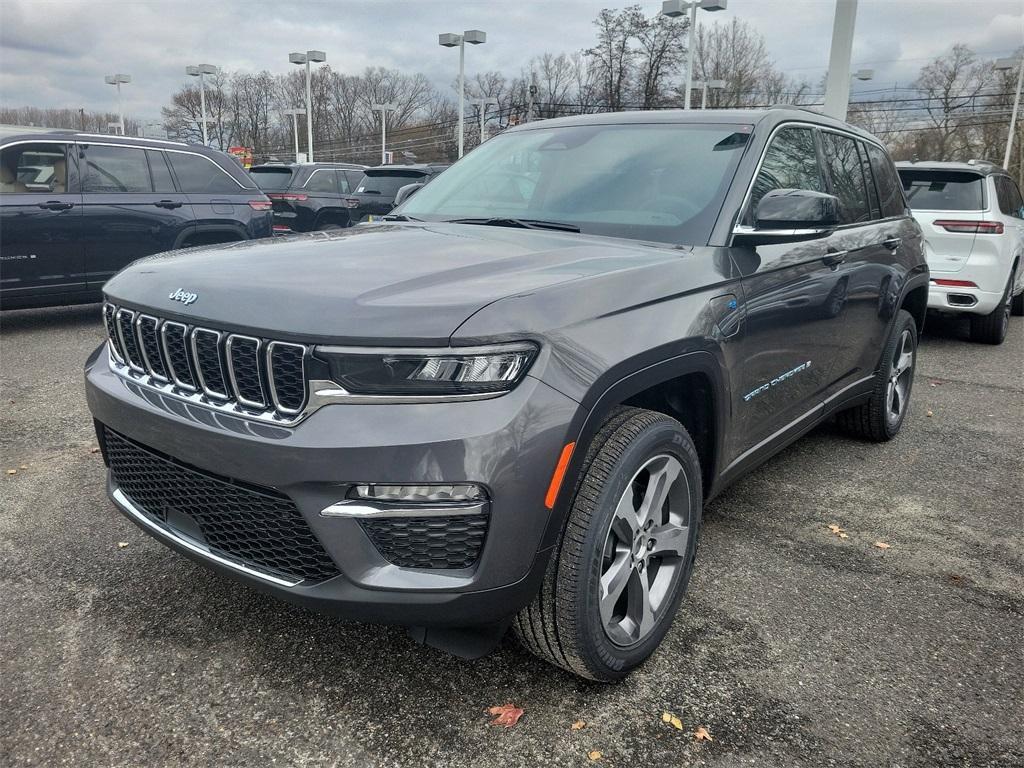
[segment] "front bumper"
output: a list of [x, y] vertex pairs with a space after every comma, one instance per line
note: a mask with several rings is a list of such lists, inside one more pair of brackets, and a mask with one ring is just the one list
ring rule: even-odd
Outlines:
[[[321, 408], [293, 428], [264, 424], [188, 404], [130, 381], [113, 371], [104, 345], [86, 363], [86, 399], [97, 422], [147, 448], [206, 473], [278, 491], [292, 501], [341, 574], [321, 581], [289, 584], [220, 557], [169, 527], [153, 523], [110, 479], [109, 492], [117, 507], [147, 532], [184, 555], [291, 602], [361, 620], [431, 626], [465, 626], [498, 621], [515, 613], [534, 597], [548, 556], [540, 549], [549, 514], [543, 496], [579, 404], [529, 376], [514, 391], [500, 398], [471, 402], [389, 405], [335, 404]], [[399, 567], [385, 559], [355, 519], [321, 516], [320, 511], [341, 500], [346, 486], [355, 483], [479, 483], [490, 495], [490, 522], [479, 559], [469, 568], [437, 569]]]

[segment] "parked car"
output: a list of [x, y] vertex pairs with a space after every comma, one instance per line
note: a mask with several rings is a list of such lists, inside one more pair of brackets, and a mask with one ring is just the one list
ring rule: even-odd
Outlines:
[[215, 150], [168, 141], [56, 131], [43, 133], [4, 135], [0, 146], [0, 305], [4, 309], [50, 306], [100, 301], [103, 284], [115, 273], [138, 257], [182, 247], [253, 239], [271, 236], [271, 204], [233, 159]]
[[347, 196], [357, 188], [364, 174], [365, 166], [339, 163], [303, 163], [299, 164], [265, 164], [252, 167], [249, 172], [262, 190], [266, 193], [273, 203], [275, 232], [281, 233], [339, 229], [353, 224], [346, 201]]
[[1010, 314], [1024, 315], [1024, 202], [1016, 183], [1003, 168], [987, 162], [923, 162], [898, 162], [897, 167], [912, 213], [924, 232], [926, 252], [931, 273], [928, 308], [939, 312], [969, 315], [972, 341], [1000, 345], [1007, 335]]
[[[418, 640], [468, 656], [483, 654], [511, 627], [524, 645], [540, 657], [583, 677], [607, 681], [621, 678], [654, 652], [673, 620], [692, 571], [704, 503], [827, 417], [868, 441], [896, 437], [907, 415], [929, 286], [920, 230], [908, 212], [896, 172], [881, 143], [863, 131], [807, 110], [772, 109], [763, 111], [667, 111], [590, 115], [528, 123], [495, 136], [417, 193], [380, 226], [350, 228], [320, 239], [292, 239], [143, 260], [108, 282], [103, 313], [110, 338], [86, 362], [87, 393], [117, 507], [150, 535], [199, 562], [290, 601], [356, 618], [405, 624]], [[839, 281], [847, 285], [841, 302], [828, 299]], [[807, 300], [791, 301], [798, 283]]]
[[387, 165], [367, 168], [364, 176], [352, 195], [347, 196], [346, 201], [353, 222], [357, 223], [381, 217], [389, 213], [394, 207], [396, 197], [401, 189], [409, 185], [428, 183], [450, 166], [444, 164], [415, 164], [411, 165]]

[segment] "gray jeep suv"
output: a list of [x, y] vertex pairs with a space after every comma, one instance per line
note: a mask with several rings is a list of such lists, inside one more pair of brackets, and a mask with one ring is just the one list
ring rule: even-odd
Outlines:
[[810, 111], [775, 110], [618, 113], [535, 122], [497, 135], [420, 191], [384, 222], [302, 237], [189, 250], [139, 261], [106, 283], [104, 314], [110, 339], [86, 363], [87, 390], [116, 505], [143, 530], [190, 558], [287, 600], [357, 619], [405, 624], [418, 640], [469, 656], [485, 653], [510, 626], [532, 652], [578, 675], [597, 680], [620, 679], [653, 652], [670, 626], [691, 575], [704, 504], [728, 484], [830, 416], [866, 440], [890, 440], [906, 417], [929, 283], [919, 227], [908, 214], [896, 171], [882, 146], [870, 135]]

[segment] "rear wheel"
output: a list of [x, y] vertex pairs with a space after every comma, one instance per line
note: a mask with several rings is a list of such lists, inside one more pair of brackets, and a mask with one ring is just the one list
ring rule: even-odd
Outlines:
[[996, 345], [1000, 344], [1004, 341], [1008, 331], [1012, 300], [1011, 294], [1014, 281], [1014, 277], [1011, 273], [1006, 289], [1000, 302], [990, 314], [982, 316], [972, 315], [970, 319], [970, 332], [971, 340], [975, 342]]
[[884, 350], [882, 363], [876, 375], [872, 394], [868, 402], [841, 412], [837, 416], [838, 423], [849, 433], [877, 442], [883, 442], [892, 439], [899, 431], [908, 411], [916, 361], [917, 333], [916, 324], [911, 314], [902, 308], [898, 313], [889, 339]]
[[691, 438], [679, 422], [662, 414], [636, 408], [619, 408], [609, 417], [591, 444], [558, 551], [552, 555], [539, 596], [518, 615], [512, 627], [522, 643], [537, 656], [582, 677], [602, 681], [620, 680], [654, 652], [669, 628], [688, 583], [696, 551], [702, 501], [700, 464]]

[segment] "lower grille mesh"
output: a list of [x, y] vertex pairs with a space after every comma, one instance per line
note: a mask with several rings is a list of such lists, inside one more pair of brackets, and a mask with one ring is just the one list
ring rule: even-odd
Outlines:
[[412, 568], [439, 569], [456, 569], [471, 567], [478, 559], [490, 521], [487, 514], [473, 514], [442, 517], [404, 518], [383, 518], [375, 520], [361, 520], [360, 524], [382, 556], [395, 565]]
[[162, 523], [168, 523], [168, 513], [187, 515], [197, 526], [210, 549], [217, 554], [237, 561], [253, 569], [303, 580], [318, 581], [338, 575], [338, 569], [315, 536], [291, 499], [269, 488], [256, 488], [205, 473], [148, 450], [106, 427], [104, 434], [107, 454], [114, 483], [146, 514]]

